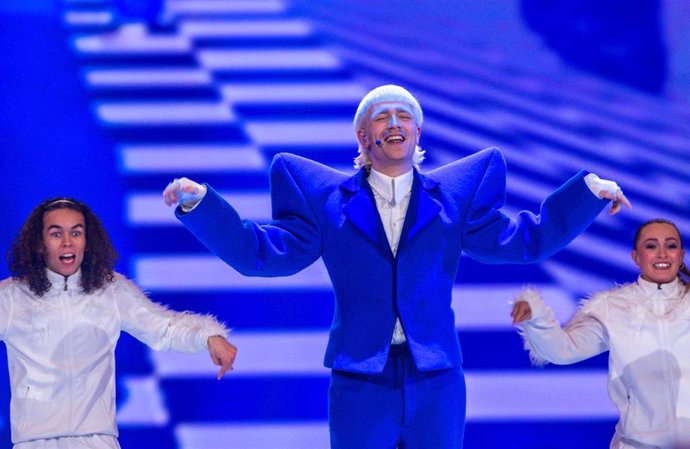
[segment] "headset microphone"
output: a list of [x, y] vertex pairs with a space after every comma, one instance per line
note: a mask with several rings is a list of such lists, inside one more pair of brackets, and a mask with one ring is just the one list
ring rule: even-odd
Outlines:
[[382, 140], [377, 140], [379, 139], [375, 140], [375, 144], [378, 146], [380, 146], [382, 142], [380, 141]]

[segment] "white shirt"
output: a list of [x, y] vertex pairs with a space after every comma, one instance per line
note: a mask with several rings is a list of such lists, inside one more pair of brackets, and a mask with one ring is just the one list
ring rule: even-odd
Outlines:
[[[377, 207], [392, 253], [396, 255], [402, 230], [410, 199], [413, 180], [413, 170], [394, 178], [376, 171], [372, 168], [368, 177], [368, 181], [373, 191]], [[397, 316], [391, 344], [404, 343], [406, 340], [403, 327]]]
[[212, 317], [171, 311], [149, 300], [139, 288], [119, 274], [101, 290], [86, 295], [79, 286], [80, 271], [67, 278], [48, 270], [48, 278], [53, 286], [41, 297], [36, 297], [25, 283], [8, 278], [0, 283], [0, 338], [6, 343], [12, 399], [10, 409], [12, 441], [16, 443], [40, 439], [94, 435], [118, 435], [115, 420], [115, 347], [121, 331], [125, 331], [154, 349], [196, 352], [207, 349], [207, 339], [214, 335], [226, 336], [227, 330]]

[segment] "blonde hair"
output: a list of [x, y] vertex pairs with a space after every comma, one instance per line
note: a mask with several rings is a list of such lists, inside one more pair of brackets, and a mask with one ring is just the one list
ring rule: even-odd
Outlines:
[[[405, 103], [412, 107], [416, 127], [421, 127], [423, 120], [423, 112], [416, 98], [408, 91], [402, 87], [395, 85], [384, 85], [371, 90], [361, 101], [357, 109], [353, 122], [355, 133], [358, 133], [369, 109], [375, 104], [383, 102], [394, 102]], [[354, 160], [354, 167], [357, 169], [370, 166], [371, 162], [368, 148], [359, 143], [358, 148], [358, 155]], [[419, 145], [416, 145], [413, 157], [413, 164], [417, 169], [420, 163], [424, 160], [424, 152]]]

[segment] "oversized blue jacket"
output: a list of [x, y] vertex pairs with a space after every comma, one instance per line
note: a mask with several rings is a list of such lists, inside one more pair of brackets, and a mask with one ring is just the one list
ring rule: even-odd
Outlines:
[[420, 370], [434, 370], [455, 367], [461, 365], [461, 353], [451, 303], [451, 295], [462, 252], [483, 263], [527, 263], [539, 261], [560, 250], [587, 227], [608, 202], [595, 198], [584, 182], [584, 171], [578, 174], [545, 199], [538, 216], [524, 210], [513, 220], [500, 211], [505, 199], [506, 163], [499, 150], [490, 148], [424, 174], [415, 170], [411, 197], [396, 256], [392, 255], [364, 169], [352, 176], [299, 156], [283, 153], [275, 156], [270, 173], [273, 220], [266, 225], [245, 220], [210, 187], [204, 199], [191, 212], [183, 214], [178, 207], [176, 214], [188, 229], [213, 252], [240, 273], [250, 276], [287, 276], [302, 270], [322, 257], [332, 282], [336, 304], [324, 363], [328, 367], [357, 373], [379, 373], [385, 365], [395, 322], [397, 309], [415, 363]]

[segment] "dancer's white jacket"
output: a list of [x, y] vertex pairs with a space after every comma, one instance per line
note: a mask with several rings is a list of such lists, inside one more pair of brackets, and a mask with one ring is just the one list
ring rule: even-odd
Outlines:
[[563, 329], [536, 292], [528, 291], [521, 296], [531, 305], [533, 318], [517, 326], [534, 363], [572, 364], [609, 350], [608, 392], [620, 414], [610, 449], [644, 448], [665, 449], [690, 449], [690, 297], [680, 280], [660, 285], [646, 281], [640, 277], [637, 282], [599, 293], [591, 299], [584, 301], [576, 314]]
[[98, 291], [85, 295], [79, 286], [80, 271], [66, 279], [61, 275], [48, 271], [48, 277], [53, 286], [41, 297], [36, 297], [25, 284], [9, 278], [0, 283], [0, 338], [6, 343], [12, 397], [10, 414], [12, 441], [16, 443], [38, 439], [88, 435], [117, 435], [115, 416], [115, 361], [114, 352], [121, 329], [156, 350], [172, 350], [195, 352], [207, 350], [207, 339], [214, 335], [226, 336], [227, 330], [212, 317], [183, 312], [174, 312], [149, 300], [138, 287], [117, 273], [114, 281]]

